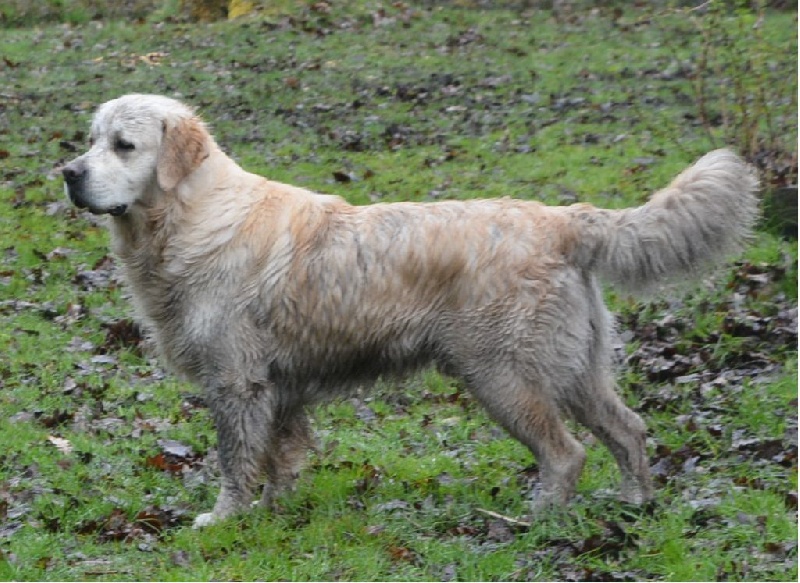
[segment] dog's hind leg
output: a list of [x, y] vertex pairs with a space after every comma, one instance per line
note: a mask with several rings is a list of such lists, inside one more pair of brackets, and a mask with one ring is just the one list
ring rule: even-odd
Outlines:
[[301, 411], [277, 420], [273, 432], [272, 443], [266, 458], [266, 468], [267, 481], [264, 487], [261, 502], [261, 506], [270, 507], [274, 503], [275, 497], [283, 491], [291, 489], [306, 461], [308, 451], [313, 445], [313, 440], [310, 425], [305, 412]]
[[616, 460], [621, 472], [620, 498], [624, 501], [636, 504], [640, 504], [651, 499], [653, 495], [648, 458], [646, 452], [646, 425], [640, 417], [625, 405], [615, 391], [615, 382], [610, 374], [598, 373], [597, 379], [590, 383], [580, 392], [578, 402], [572, 403], [572, 411], [577, 421], [586, 426], [599, 439], [605, 444]]
[[245, 390], [225, 387], [206, 390], [208, 402], [217, 431], [219, 461], [222, 477], [222, 486], [212, 512], [199, 515], [194, 522], [194, 528], [206, 526], [249, 508], [255, 488], [262, 477], [268, 456], [268, 449], [272, 441], [270, 433], [275, 411], [273, 390], [269, 387], [254, 385]]
[[547, 395], [537, 391], [506, 371], [493, 376], [493, 381], [472, 385], [474, 393], [488, 411], [511, 435], [530, 449], [536, 458], [540, 471], [540, 485], [533, 499], [534, 510], [552, 506], [560, 506], [566, 503], [574, 494], [586, 457], [583, 446], [572, 436], [561, 417], [558, 407]]

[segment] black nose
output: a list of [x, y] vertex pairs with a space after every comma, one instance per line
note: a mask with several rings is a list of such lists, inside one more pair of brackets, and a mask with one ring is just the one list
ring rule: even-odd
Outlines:
[[64, 167], [62, 170], [62, 174], [65, 180], [68, 185], [76, 185], [82, 180], [85, 175], [86, 170], [84, 164], [73, 162]]

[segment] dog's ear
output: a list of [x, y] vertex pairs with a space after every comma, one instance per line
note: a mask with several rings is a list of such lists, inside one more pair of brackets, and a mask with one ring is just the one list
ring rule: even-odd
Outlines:
[[210, 136], [200, 120], [193, 116], [175, 121], [169, 120], [163, 123], [163, 136], [158, 159], [156, 171], [157, 180], [160, 188], [166, 191], [172, 190], [183, 180], [196, 169], [209, 154], [209, 147]]

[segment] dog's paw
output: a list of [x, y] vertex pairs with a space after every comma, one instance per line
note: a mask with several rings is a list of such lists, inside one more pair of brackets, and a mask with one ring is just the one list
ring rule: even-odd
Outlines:
[[530, 500], [531, 506], [531, 510], [535, 515], [549, 512], [551, 510], [565, 507], [572, 496], [568, 495], [563, 489], [559, 488], [544, 489], [540, 484], [537, 484], [532, 491]]
[[198, 529], [206, 527], [219, 521], [219, 517], [212, 512], [199, 514], [195, 519], [193, 523], [193, 529]]
[[619, 498], [622, 502], [634, 505], [643, 505], [653, 499], [653, 490], [651, 485], [649, 479], [644, 479], [640, 481], [630, 480], [623, 480], [620, 487]]

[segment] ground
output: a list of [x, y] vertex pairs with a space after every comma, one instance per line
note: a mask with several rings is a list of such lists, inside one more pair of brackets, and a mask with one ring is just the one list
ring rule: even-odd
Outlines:
[[190, 529], [193, 516], [210, 508], [216, 493], [215, 437], [200, 394], [160, 369], [134, 324], [102, 223], [66, 202], [58, 168], [86, 148], [91, 111], [106, 100], [128, 92], [164, 93], [196, 105], [224, 149], [247, 169], [284, 181], [343, 196], [354, 203], [512, 196], [562, 205], [582, 201], [608, 207], [635, 206], [704, 152], [727, 143], [745, 154], [762, 172], [765, 198], [796, 185], [797, 12], [589, 7], [558, 19], [534, 6], [479, 9], [472, 3], [287, 3], [287, 12], [208, 24], [189, 23], [164, 11], [140, 18], [97, 20], [92, 12], [72, 12], [68, 24], [15, 22], [0, 34], [0, 440], [0, 579], [33, 580], [339, 579], [376, 580], [797, 580], [797, 244], [792, 216], [763, 221], [748, 251], [692, 288], [675, 288], [645, 300], [606, 293], [619, 325], [620, 387], [626, 401], [647, 420], [656, 502], [642, 509], [615, 502], [616, 468], [609, 454], [581, 427], [574, 427], [590, 454], [577, 499], [567, 510], [531, 519], [526, 499], [538, 476], [534, 458], [493, 424], [458, 383], [432, 372], [377, 387], [315, 411], [319, 446], [295, 493], [283, 497], [276, 513], [259, 512], [200, 531]]

